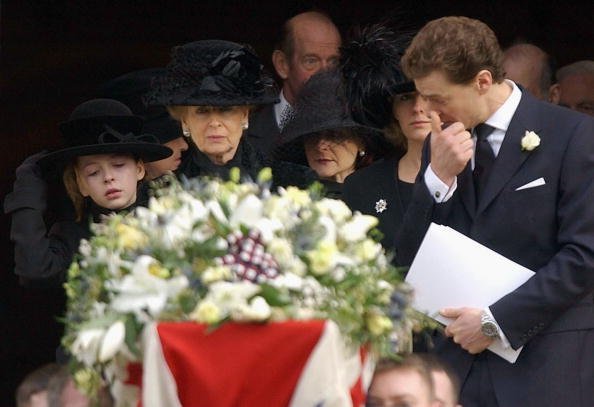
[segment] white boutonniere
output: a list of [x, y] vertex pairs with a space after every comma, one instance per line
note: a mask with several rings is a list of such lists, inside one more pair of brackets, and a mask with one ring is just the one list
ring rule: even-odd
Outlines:
[[531, 151], [533, 150], [540, 145], [540, 137], [533, 131], [526, 131], [525, 136], [521, 139], [521, 143], [522, 151]]
[[384, 199], [379, 199], [375, 204], [375, 209], [377, 213], [381, 213], [387, 209], [387, 201]]

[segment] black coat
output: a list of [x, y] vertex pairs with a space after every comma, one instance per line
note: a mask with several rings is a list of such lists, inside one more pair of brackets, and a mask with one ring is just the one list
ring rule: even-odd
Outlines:
[[216, 165], [190, 141], [189, 148], [182, 160], [182, 162], [176, 172], [177, 174], [192, 178], [199, 176], [213, 176], [228, 179], [230, 169], [235, 167], [239, 168], [241, 173], [242, 177], [248, 176], [255, 180], [260, 170], [267, 165], [261, 153], [248, 142], [242, 138], [234, 156], [230, 161], [223, 165]]
[[249, 119], [249, 127], [246, 133], [248, 142], [261, 153], [264, 157], [269, 158], [274, 149], [278, 144], [280, 137], [280, 130], [277, 124], [274, 108], [275, 104], [268, 104], [252, 112]]
[[[398, 162], [401, 157], [392, 158], [378, 161], [369, 166], [356, 171], [346, 178], [343, 189], [342, 198], [352, 211], [359, 211], [364, 214], [376, 216], [379, 221], [377, 228], [382, 232], [383, 236], [381, 243], [387, 250], [392, 251], [397, 245], [395, 237], [402, 224], [406, 209], [409, 203], [409, 198], [411, 191], [403, 189], [408, 185], [398, 181]], [[408, 184], [410, 190], [412, 190], [412, 184]]]
[[[55, 222], [48, 231], [44, 217], [47, 198], [43, 190], [42, 180], [35, 177], [17, 177], [14, 190], [6, 196], [4, 203], [4, 209], [6, 213], [11, 215], [11, 239], [14, 243], [15, 271], [23, 284], [35, 286], [57, 286], [66, 280], [66, 273], [73, 259], [74, 254], [77, 253], [81, 239], [88, 239], [91, 234], [89, 225], [91, 221], [99, 222], [102, 215], [113, 212], [97, 206], [89, 199], [81, 221], [67, 220]], [[138, 189], [136, 203], [124, 210], [128, 211], [139, 205], [145, 205], [148, 200], [148, 185], [142, 182]]]

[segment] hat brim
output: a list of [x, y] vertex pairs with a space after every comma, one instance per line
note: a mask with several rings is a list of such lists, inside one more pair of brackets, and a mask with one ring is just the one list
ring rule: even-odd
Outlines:
[[355, 130], [357, 135], [369, 142], [380, 142], [384, 138], [382, 130], [358, 124], [354, 121], [351, 125], [333, 126], [329, 123], [325, 126], [318, 126], [316, 130], [306, 132], [294, 133], [291, 138], [280, 139], [273, 154], [275, 159], [294, 163], [307, 166], [308, 165], [304, 147], [304, 138], [308, 136], [322, 131], [329, 130], [351, 129]]
[[275, 96], [267, 95], [256, 97], [234, 97], [226, 98], [221, 95], [214, 94], [212, 95], [206, 95], [198, 97], [173, 97], [157, 101], [157, 103], [167, 106], [236, 106], [259, 105], [273, 104], [278, 102], [279, 98]]
[[351, 120], [338, 122], [332, 121], [316, 124], [308, 128], [303, 127], [294, 129], [289, 128], [285, 131], [282, 131], [277, 146], [278, 147], [288, 143], [291, 143], [301, 137], [328, 130], [353, 129], [357, 131], [361, 131], [364, 133], [378, 133], [380, 136], [383, 130], [363, 125]]
[[139, 157], [145, 162], [151, 162], [161, 160], [170, 156], [173, 152], [170, 148], [157, 144], [128, 142], [130, 143], [107, 143], [103, 144], [79, 146], [62, 149], [48, 154], [39, 159], [38, 163], [43, 169], [62, 168], [69, 162], [77, 157], [82, 156], [101, 154], [131, 154]]

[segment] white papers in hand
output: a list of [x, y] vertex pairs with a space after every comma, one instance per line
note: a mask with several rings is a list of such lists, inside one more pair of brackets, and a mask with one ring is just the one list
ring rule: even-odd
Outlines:
[[[528, 280], [534, 273], [530, 270], [510, 260], [449, 227], [432, 223], [408, 272], [406, 280], [415, 290], [413, 306], [418, 310], [446, 325], [452, 321], [439, 315], [439, 310], [444, 308], [471, 307], [484, 309]], [[518, 358], [521, 349], [515, 351], [510, 347], [505, 347], [498, 339], [488, 349], [512, 363]]]

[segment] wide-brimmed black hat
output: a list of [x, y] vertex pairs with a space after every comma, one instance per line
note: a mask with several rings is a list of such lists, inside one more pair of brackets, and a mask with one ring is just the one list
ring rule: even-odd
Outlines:
[[123, 103], [131, 109], [134, 114], [142, 117], [144, 121], [142, 129], [142, 133], [146, 133], [151, 134], [157, 137], [161, 144], [166, 143], [182, 136], [182, 131], [180, 123], [172, 118], [163, 106], [148, 106], [143, 102], [146, 95], [151, 89], [151, 83], [155, 78], [162, 77], [166, 72], [165, 68], [149, 68], [127, 73], [109, 81], [103, 84], [99, 90], [100, 97], [115, 99]]
[[329, 70], [316, 73], [306, 82], [300, 92], [292, 113], [287, 120], [281, 123], [282, 131], [274, 155], [277, 159], [301, 163], [305, 162], [303, 148], [303, 138], [309, 135], [328, 130], [350, 129], [354, 130], [356, 135], [362, 138], [370, 149], [377, 150], [373, 152], [380, 156], [383, 151], [392, 150], [388, 143], [378, 129], [368, 127], [354, 121], [349, 110], [341, 80], [340, 73], [336, 70]]
[[71, 114], [69, 120], [59, 125], [64, 137], [64, 147], [56, 151], [50, 152], [39, 160], [39, 165], [45, 168], [60, 168], [75, 157], [86, 155], [120, 153], [131, 153], [147, 162], [164, 159], [172, 154], [172, 150], [159, 144], [155, 136], [140, 133], [143, 121], [140, 117], [133, 115], [132, 111], [121, 102], [111, 99], [92, 99], [77, 106]]
[[394, 121], [392, 108], [394, 95], [415, 91], [415, 84], [404, 76], [400, 66], [400, 60], [411, 38], [411, 34], [398, 34], [383, 25], [372, 25], [359, 30], [354, 33], [352, 40], [341, 48], [340, 67], [343, 77], [346, 97], [354, 120], [362, 124], [378, 128], [385, 128]]
[[233, 42], [218, 40], [202, 40], [175, 47], [172, 53], [172, 60], [168, 65], [164, 76], [155, 79], [153, 83], [153, 89], [146, 98], [147, 104], [170, 106], [180, 105], [209, 106], [224, 106], [255, 105], [275, 103], [277, 98], [272, 79], [264, 73], [263, 66], [254, 52], [247, 47]]

